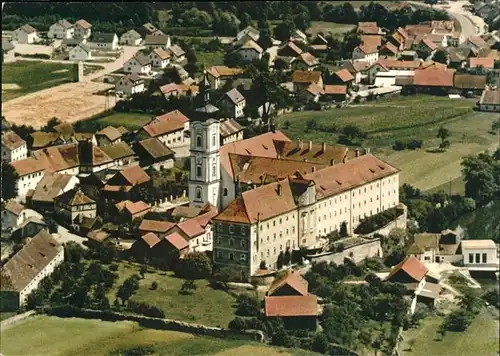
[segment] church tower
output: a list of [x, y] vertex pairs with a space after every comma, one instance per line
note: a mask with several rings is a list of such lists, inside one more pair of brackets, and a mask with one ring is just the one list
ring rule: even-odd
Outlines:
[[190, 166], [189, 193], [190, 205], [200, 207], [208, 202], [220, 209], [219, 197], [220, 193], [220, 156], [219, 152], [220, 144], [220, 123], [217, 117], [219, 109], [210, 103], [211, 99], [211, 90], [206, 71], [204, 71], [204, 76], [203, 80], [200, 84], [200, 90], [199, 94], [203, 99], [203, 106], [196, 109], [193, 116], [194, 120], [190, 124], [191, 137], [190, 150]]

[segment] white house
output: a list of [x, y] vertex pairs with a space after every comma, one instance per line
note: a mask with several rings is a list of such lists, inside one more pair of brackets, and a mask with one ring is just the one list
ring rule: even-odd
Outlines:
[[161, 48], [156, 48], [149, 54], [149, 58], [153, 67], [158, 68], [166, 68], [170, 61], [170, 53], [167, 51]]
[[479, 110], [482, 111], [496, 112], [500, 112], [500, 90], [498, 89], [496, 90], [484, 90], [479, 101]]
[[1, 221], [1, 231], [7, 231], [11, 230], [21, 224], [23, 220], [23, 210], [26, 208], [21, 204], [14, 200], [10, 200], [4, 205], [2, 202]]
[[353, 51], [352, 57], [353, 61], [367, 62], [371, 64], [371, 63], [375, 63], [378, 59], [378, 51], [376, 46], [370, 46], [362, 44], [360, 45], [355, 47]]
[[48, 37], [54, 39], [52, 38], [62, 39], [73, 38], [75, 28], [74, 27], [71, 23], [64, 19], [58, 21], [52, 25], [50, 27], [47, 35]]
[[144, 40], [144, 44], [147, 48], [152, 49], [158, 48], [169, 49], [171, 46], [171, 41], [170, 36], [164, 35], [157, 35], [149, 34], [147, 35], [146, 35]]
[[165, 114], [158, 116], [151, 122], [143, 127], [141, 130], [144, 134], [146, 138], [150, 137], [159, 139], [163, 144], [170, 148], [173, 148], [188, 145], [190, 141], [186, 134], [190, 128], [189, 119], [178, 110], [174, 110]]
[[245, 97], [235, 88], [234, 88], [227, 92], [226, 92], [219, 102], [224, 108], [226, 112], [228, 112], [230, 117], [235, 118], [239, 118], [244, 116], [244, 110], [246, 103]]
[[488, 266], [494, 267], [498, 270], [499, 259], [498, 248], [493, 240], [464, 240], [461, 242], [463, 261], [464, 266], [471, 268], [489, 267]]
[[390, 70], [388, 71], [381, 71], [376, 74], [374, 85], [378, 87], [382, 87], [395, 86], [397, 78], [406, 78], [415, 76], [415, 71], [407, 70]]
[[256, 42], [252, 40], [247, 40], [243, 45], [233, 52], [234, 53], [239, 56], [240, 59], [244, 61], [251, 62], [255, 60], [260, 60], [262, 57], [264, 51]]
[[121, 35], [119, 43], [122, 45], [135, 46], [139, 46], [142, 41], [142, 37], [141, 36], [138, 32], [133, 29], [132, 29]]
[[126, 62], [123, 68], [124, 72], [128, 73], [137, 74], [149, 74], [152, 70], [151, 61], [149, 57], [140, 52], [138, 52]]
[[37, 289], [40, 282], [46, 277], [51, 275], [54, 271], [64, 260], [64, 248], [46, 230], [42, 230], [25, 244], [23, 248], [14, 255], [3, 267], [1, 273], [2, 286], [0, 290], [3, 307], [14, 311], [25, 304], [27, 298], [33, 290]]
[[37, 41], [38, 37], [37, 34], [37, 30], [28, 24], [26, 24], [19, 28], [14, 31], [13, 34], [12, 40], [23, 44], [31, 44]]
[[307, 43], [307, 35], [303, 32], [297, 29], [295, 32], [293, 32], [290, 39], [293, 41], [301, 42], [303, 43]]
[[168, 48], [168, 50], [171, 55], [171, 59], [176, 62], [178, 63], [184, 61], [185, 57], [185, 52], [180, 46], [176, 45], [173, 45]]
[[90, 48], [86, 44], [80, 43], [80, 44], [76, 46], [69, 51], [69, 59], [73, 61], [87, 61], [92, 59], [92, 52]]
[[236, 41], [238, 42], [242, 42], [242, 40], [245, 36], [249, 39], [253, 39], [254, 41], [258, 40], [260, 36], [260, 32], [256, 29], [251, 26], [247, 26], [246, 28], [237, 33], [236, 37]]
[[91, 49], [112, 50], [117, 50], [119, 47], [117, 34], [113, 33], [95, 33], [89, 41], [88, 44]]
[[2, 154], [2, 161], [7, 162], [12, 162], [23, 159], [27, 158], [27, 147], [26, 142], [13, 131], [6, 131], [2, 133], [2, 144], [1, 148]]
[[60, 218], [64, 220], [67, 225], [71, 225], [78, 216], [83, 217], [92, 218], [96, 218], [96, 202], [87, 196], [79, 189], [72, 189], [58, 196], [54, 199], [55, 205], [55, 212]]
[[17, 173], [19, 177], [17, 181], [17, 188], [18, 196], [23, 202], [26, 197], [26, 193], [31, 189], [35, 189], [38, 182], [42, 179], [44, 170], [46, 169], [44, 162], [35, 159], [31, 157], [25, 159], [19, 160], [11, 163]]
[[134, 94], [143, 92], [145, 89], [144, 80], [136, 74], [132, 74], [121, 77], [117, 82], [115, 88], [116, 92], [122, 92], [128, 96], [132, 96]]
[[13, 62], [16, 60], [15, 55], [15, 50], [14, 52], [15, 47], [13, 43], [11, 41], [3, 40], [2, 41], [2, 57], [3, 63], [8, 63]]
[[230, 118], [225, 120], [220, 123], [220, 146], [225, 145], [229, 143], [243, 140], [243, 127], [234, 120]]
[[74, 25], [75, 30], [74, 31], [74, 37], [77, 38], [86, 39], [90, 37], [91, 35], [91, 31], [92, 25], [85, 20], [83, 19], [79, 19], [81, 20], [76, 21]]

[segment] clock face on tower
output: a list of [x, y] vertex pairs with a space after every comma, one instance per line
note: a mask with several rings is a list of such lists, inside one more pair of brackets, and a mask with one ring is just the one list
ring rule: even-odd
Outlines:
[[197, 164], [201, 164], [202, 163], [202, 159], [199, 155], [197, 158], [196, 156], [196, 162]]

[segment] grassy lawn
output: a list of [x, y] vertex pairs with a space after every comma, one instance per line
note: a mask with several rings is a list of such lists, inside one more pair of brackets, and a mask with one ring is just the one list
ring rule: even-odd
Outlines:
[[[234, 311], [235, 297], [224, 291], [211, 288], [207, 280], [200, 280], [196, 281], [197, 288], [192, 295], [183, 295], [178, 293], [184, 280], [174, 277], [172, 272], [157, 271], [150, 268], [153, 273], [146, 273], [145, 278], [140, 280], [140, 288], [132, 298], [133, 300], [150, 304], [156, 306], [164, 311], [166, 318], [213, 326], [227, 327], [229, 322], [235, 317]], [[134, 273], [139, 274], [139, 269], [138, 265], [121, 263], [119, 270], [119, 278], [115, 283], [108, 295], [111, 303], [113, 302], [118, 288], [123, 282], [123, 281]], [[158, 289], [152, 291], [150, 288], [153, 281], [158, 282]]]
[[115, 113], [96, 120], [99, 122], [108, 125], [112, 125], [116, 127], [120, 126], [124, 126], [128, 129], [133, 130], [137, 129], [143, 126], [147, 123], [152, 119], [152, 115], [143, 113]]
[[224, 53], [220, 51], [212, 52], [201, 52], [201, 51], [196, 53], [197, 59], [198, 59], [198, 63], [203, 64], [205, 64], [206, 68], [208, 68], [215, 65], [223, 65], [224, 63]]
[[324, 32], [324, 33], [328, 32], [334, 35], [340, 35], [350, 31], [356, 27], [355, 25], [345, 24], [340, 24], [332, 22], [318, 21], [311, 21], [311, 27], [305, 31], [309, 33], [314, 37], [316, 36], [318, 32]]
[[37, 61], [22, 61], [20, 60], [15, 62], [2, 64], [2, 103], [14, 98], [62, 84], [73, 81], [73, 64], [66, 64]]
[[[330, 4], [334, 6], [340, 5], [344, 3], [345, 2], [349, 2], [355, 9], [359, 9], [362, 6], [368, 6], [372, 1], [341, 1], [342, 2], [336, 1], [324, 1], [325, 4]], [[379, 4], [389, 9], [393, 7], [396, 3], [393, 1], [373, 1], [374, 2]]]
[[[445, 336], [442, 341], [436, 340], [436, 331], [438, 327], [442, 322], [442, 317], [434, 316], [424, 319], [418, 329], [410, 329], [403, 332], [403, 347], [399, 350], [403, 351], [403, 355], [422, 356], [434, 355], [447, 356], [467, 356], [471, 355], [492, 356], [496, 356], [499, 349], [498, 340], [498, 320], [486, 310], [483, 310], [474, 320], [468, 329], [464, 332], [448, 332]], [[412, 351], [407, 350], [408, 346], [407, 341], [414, 338], [416, 341]]]
[[[471, 111], [476, 101], [467, 99], [451, 100], [447, 98], [420, 95], [415, 97], [399, 97], [381, 100], [370, 104], [320, 111], [293, 112], [279, 117], [277, 124], [292, 138], [337, 144], [338, 134], [327, 132], [322, 129], [341, 128], [348, 124], [354, 124], [369, 134], [368, 138], [361, 143], [363, 147], [370, 147], [374, 153], [402, 170], [400, 178], [402, 184], [406, 182], [424, 190], [435, 188], [459, 177], [461, 168], [460, 163], [463, 156], [494, 148], [497, 141], [495, 136], [488, 132], [496, 115], [492, 113], [483, 113]], [[426, 150], [434, 150], [440, 145], [436, 135], [440, 126], [444, 126], [451, 131], [451, 147], [447, 152], [431, 153]], [[394, 151], [392, 147], [395, 140], [407, 140], [410, 139], [420, 139], [424, 141], [424, 148], [419, 150]], [[320, 128], [316, 130], [307, 130], [307, 122], [314, 118]]]
[[441, 191], [444, 191], [449, 194], [451, 193], [452, 195], [456, 194], [463, 195], [465, 194], [465, 182], [462, 176], [460, 176], [448, 182], [447, 182], [428, 190], [427, 192], [429, 193], [433, 193]]
[[70, 355], [74, 356], [83, 355], [107, 355], [121, 349], [143, 346], [153, 347], [155, 355], [253, 355], [257, 353], [264, 356], [277, 354], [302, 356], [314, 354], [300, 351], [271, 347], [258, 343], [246, 341], [220, 339], [195, 336], [191, 334], [163, 330], [145, 329], [132, 322], [107, 322], [99, 320], [91, 320], [75, 318], [61, 318], [45, 316], [38, 316], [28, 319], [8, 329], [2, 331], [1, 353], [8, 355]]

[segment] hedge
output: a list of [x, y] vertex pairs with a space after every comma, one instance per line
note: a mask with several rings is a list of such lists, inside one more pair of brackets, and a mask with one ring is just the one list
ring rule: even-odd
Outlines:
[[400, 216], [403, 215], [404, 211], [402, 208], [394, 207], [387, 210], [381, 212], [372, 216], [366, 218], [361, 221], [354, 231], [357, 234], [368, 234], [381, 228], [388, 224]]

